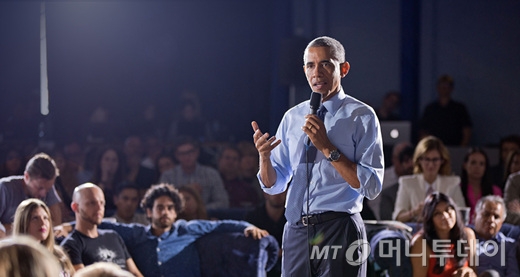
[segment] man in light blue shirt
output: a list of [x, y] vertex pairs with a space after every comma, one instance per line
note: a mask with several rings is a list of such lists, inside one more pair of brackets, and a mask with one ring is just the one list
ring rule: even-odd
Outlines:
[[[258, 176], [264, 191], [269, 194], [277, 194], [287, 190], [286, 215], [288, 221], [284, 228], [282, 270], [284, 276], [365, 276], [367, 251], [357, 242], [367, 238], [362, 219], [359, 213], [362, 209], [363, 198], [374, 199], [381, 192], [384, 167], [381, 132], [378, 119], [371, 107], [345, 93], [341, 86], [341, 79], [346, 76], [350, 68], [349, 63], [345, 61], [345, 52], [343, 46], [336, 40], [329, 37], [319, 37], [310, 42], [304, 53], [304, 70], [311, 89], [322, 96], [321, 106], [316, 115], [309, 114], [309, 100], [301, 103], [287, 111], [282, 120], [274, 137], [262, 132], [256, 122], [252, 122], [254, 142], [260, 155], [260, 168]], [[317, 150], [316, 157], [301, 158], [306, 148], [309, 153], [313, 147]]]
[[179, 193], [171, 184], [158, 184], [148, 189], [141, 203], [142, 207], [146, 212], [151, 224], [147, 226], [136, 224], [123, 224], [104, 222], [100, 224], [99, 228], [111, 229], [116, 231], [123, 239], [137, 266], [144, 276], [172, 276], [195, 277], [201, 275], [199, 255], [194, 242], [204, 235], [215, 232], [244, 232], [248, 236], [258, 239], [268, 235], [267, 231], [258, 228], [244, 221], [225, 220], [219, 221], [197, 220], [188, 221], [182, 220], [177, 220], [177, 215], [181, 210], [183, 205]]
[[479, 276], [486, 271], [496, 271], [500, 276], [507, 277], [520, 276], [516, 255], [516, 243], [515, 239], [505, 236], [500, 230], [506, 217], [506, 207], [502, 198], [494, 195], [489, 195], [480, 199], [475, 206], [475, 231], [478, 243], [477, 242], [476, 251], [478, 263], [476, 267]]

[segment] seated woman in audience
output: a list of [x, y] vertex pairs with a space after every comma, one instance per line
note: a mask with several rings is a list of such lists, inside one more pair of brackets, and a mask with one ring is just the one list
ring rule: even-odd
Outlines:
[[207, 212], [204, 204], [201, 197], [195, 189], [189, 186], [183, 186], [178, 189], [183, 199], [184, 204], [181, 214], [179, 212], [178, 219], [184, 219], [188, 221], [195, 219], [208, 219]]
[[504, 188], [507, 181], [507, 180], [511, 174], [518, 172], [520, 172], [520, 150], [515, 150], [510, 152], [508, 156], [507, 156], [505, 169], [503, 177], [504, 183]]
[[470, 149], [464, 158], [464, 162], [462, 166], [461, 177], [461, 187], [464, 197], [466, 206], [471, 208], [470, 215], [471, 223], [473, 218], [475, 205], [480, 198], [487, 195], [495, 195], [502, 196], [502, 190], [496, 185], [492, 184], [489, 172], [489, 163], [488, 156], [482, 148], [475, 147]]
[[46, 204], [42, 200], [31, 198], [21, 202], [17, 208], [14, 216], [13, 229], [13, 236], [25, 235], [29, 235], [38, 241], [56, 257], [60, 264], [62, 269], [62, 276], [72, 276], [74, 273], [74, 269], [69, 258], [61, 248], [55, 244], [50, 211]]
[[26, 236], [18, 236], [14, 237], [10, 237], [0, 240], [0, 276], [13, 277], [29, 276], [32, 277], [48, 277], [67, 276], [65, 275], [59, 275], [61, 270], [58, 262], [45, 248], [30, 237]]
[[15, 146], [5, 146], [5, 147], [0, 154], [2, 158], [0, 166], [0, 178], [11, 176], [19, 175], [23, 175], [25, 167], [26, 162], [24, 161], [23, 154], [22, 150]]
[[423, 224], [422, 228], [412, 239], [410, 254], [413, 272], [413, 277], [456, 276], [476, 276], [474, 269], [469, 265], [474, 266], [475, 256], [475, 247], [476, 241], [474, 232], [469, 228], [464, 226], [464, 223], [457, 211], [457, 206], [449, 196], [439, 192], [435, 192], [427, 197], [424, 204], [424, 208], [422, 212]]
[[506, 204], [507, 208], [507, 216], [504, 222], [516, 225], [520, 225], [520, 170], [516, 170], [516, 172], [514, 172], [517, 166], [515, 163], [520, 163], [520, 151], [515, 149], [508, 157], [507, 162], [506, 173], [510, 173], [507, 178], [505, 183], [504, 196], [504, 200]]
[[109, 213], [116, 209], [113, 200], [114, 193], [117, 185], [125, 180], [125, 172], [124, 167], [125, 163], [123, 160], [123, 154], [119, 150], [114, 147], [105, 147], [99, 151], [96, 162], [93, 175], [91, 181], [102, 189], [105, 195], [106, 205], [106, 209]]
[[416, 146], [413, 158], [414, 170], [414, 175], [401, 176], [398, 182], [399, 186], [396, 199], [395, 208], [393, 214], [393, 219], [403, 222], [422, 222], [421, 213], [425, 197], [433, 192], [438, 191], [451, 196], [457, 205], [464, 207], [465, 203], [460, 186], [460, 177], [456, 176], [450, 176], [451, 172], [451, 166], [449, 152], [440, 139], [433, 136], [429, 136], [422, 139]]

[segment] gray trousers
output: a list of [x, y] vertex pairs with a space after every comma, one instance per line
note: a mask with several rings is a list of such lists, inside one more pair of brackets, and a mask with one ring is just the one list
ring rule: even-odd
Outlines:
[[367, 273], [367, 268], [369, 252], [368, 243], [364, 223], [359, 213], [314, 225], [304, 226], [300, 221], [296, 224], [286, 223], [284, 230], [282, 246], [283, 251], [282, 260], [282, 276], [287, 277], [328, 276], [335, 277], [352, 276], [365, 277]]

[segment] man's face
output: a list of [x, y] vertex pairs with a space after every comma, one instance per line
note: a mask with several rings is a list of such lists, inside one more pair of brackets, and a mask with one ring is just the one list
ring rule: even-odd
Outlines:
[[195, 147], [191, 144], [183, 144], [185, 145], [180, 145], [177, 149], [175, 153], [176, 158], [179, 162], [181, 166], [186, 167], [192, 167], [196, 165], [199, 153], [199, 152], [196, 147]]
[[24, 179], [28, 193], [30, 197], [42, 199], [46, 197], [47, 194], [52, 188], [56, 178], [49, 180], [42, 178], [36, 177], [38, 178], [31, 177], [26, 173], [24, 173]]
[[304, 68], [305, 74], [312, 91], [321, 93], [324, 101], [328, 100], [332, 96], [339, 91], [341, 79], [343, 77], [348, 73], [349, 66], [347, 62], [341, 64], [336, 60], [334, 60], [329, 47], [311, 47], [305, 52], [304, 63], [305, 61]]
[[73, 209], [76, 214], [76, 220], [80, 220], [85, 221], [93, 225], [99, 225], [104, 217], [105, 205], [105, 200], [103, 192], [100, 188], [94, 187], [90, 188], [85, 188], [81, 193], [80, 200], [76, 203], [73, 202]]
[[412, 157], [408, 157], [402, 162], [398, 161], [395, 165], [398, 176], [410, 175], [413, 174], [413, 161]]
[[226, 149], [222, 154], [219, 160], [218, 164], [218, 168], [221, 172], [229, 174], [232, 173], [238, 173], [240, 162], [239, 154], [238, 152], [231, 149]]
[[118, 196], [114, 196], [114, 203], [117, 208], [117, 213], [125, 217], [129, 218], [133, 216], [138, 207], [139, 201], [139, 193], [137, 189], [132, 188], [122, 189]]
[[500, 204], [493, 202], [487, 201], [483, 206], [480, 212], [475, 215], [475, 230], [477, 234], [481, 237], [485, 239], [489, 239], [496, 235], [502, 226], [503, 222], [504, 211], [504, 207]]
[[175, 210], [175, 206], [173, 200], [168, 196], [164, 195], [159, 197], [155, 199], [154, 204], [151, 210], [146, 208], [147, 216], [149, 218], [151, 218], [152, 227], [159, 229], [165, 229], [170, 228], [176, 219], [177, 218], [177, 214]]
[[443, 98], [444, 97], [451, 97], [452, 92], [453, 88], [451, 84], [448, 82], [442, 82], [437, 85], [437, 89], [439, 97]]

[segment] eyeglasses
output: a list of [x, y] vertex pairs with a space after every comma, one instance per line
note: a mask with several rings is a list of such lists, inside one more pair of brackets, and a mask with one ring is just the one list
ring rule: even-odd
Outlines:
[[431, 158], [421, 157], [419, 160], [422, 162], [428, 163], [432, 163], [436, 164], [444, 160], [441, 158]]

